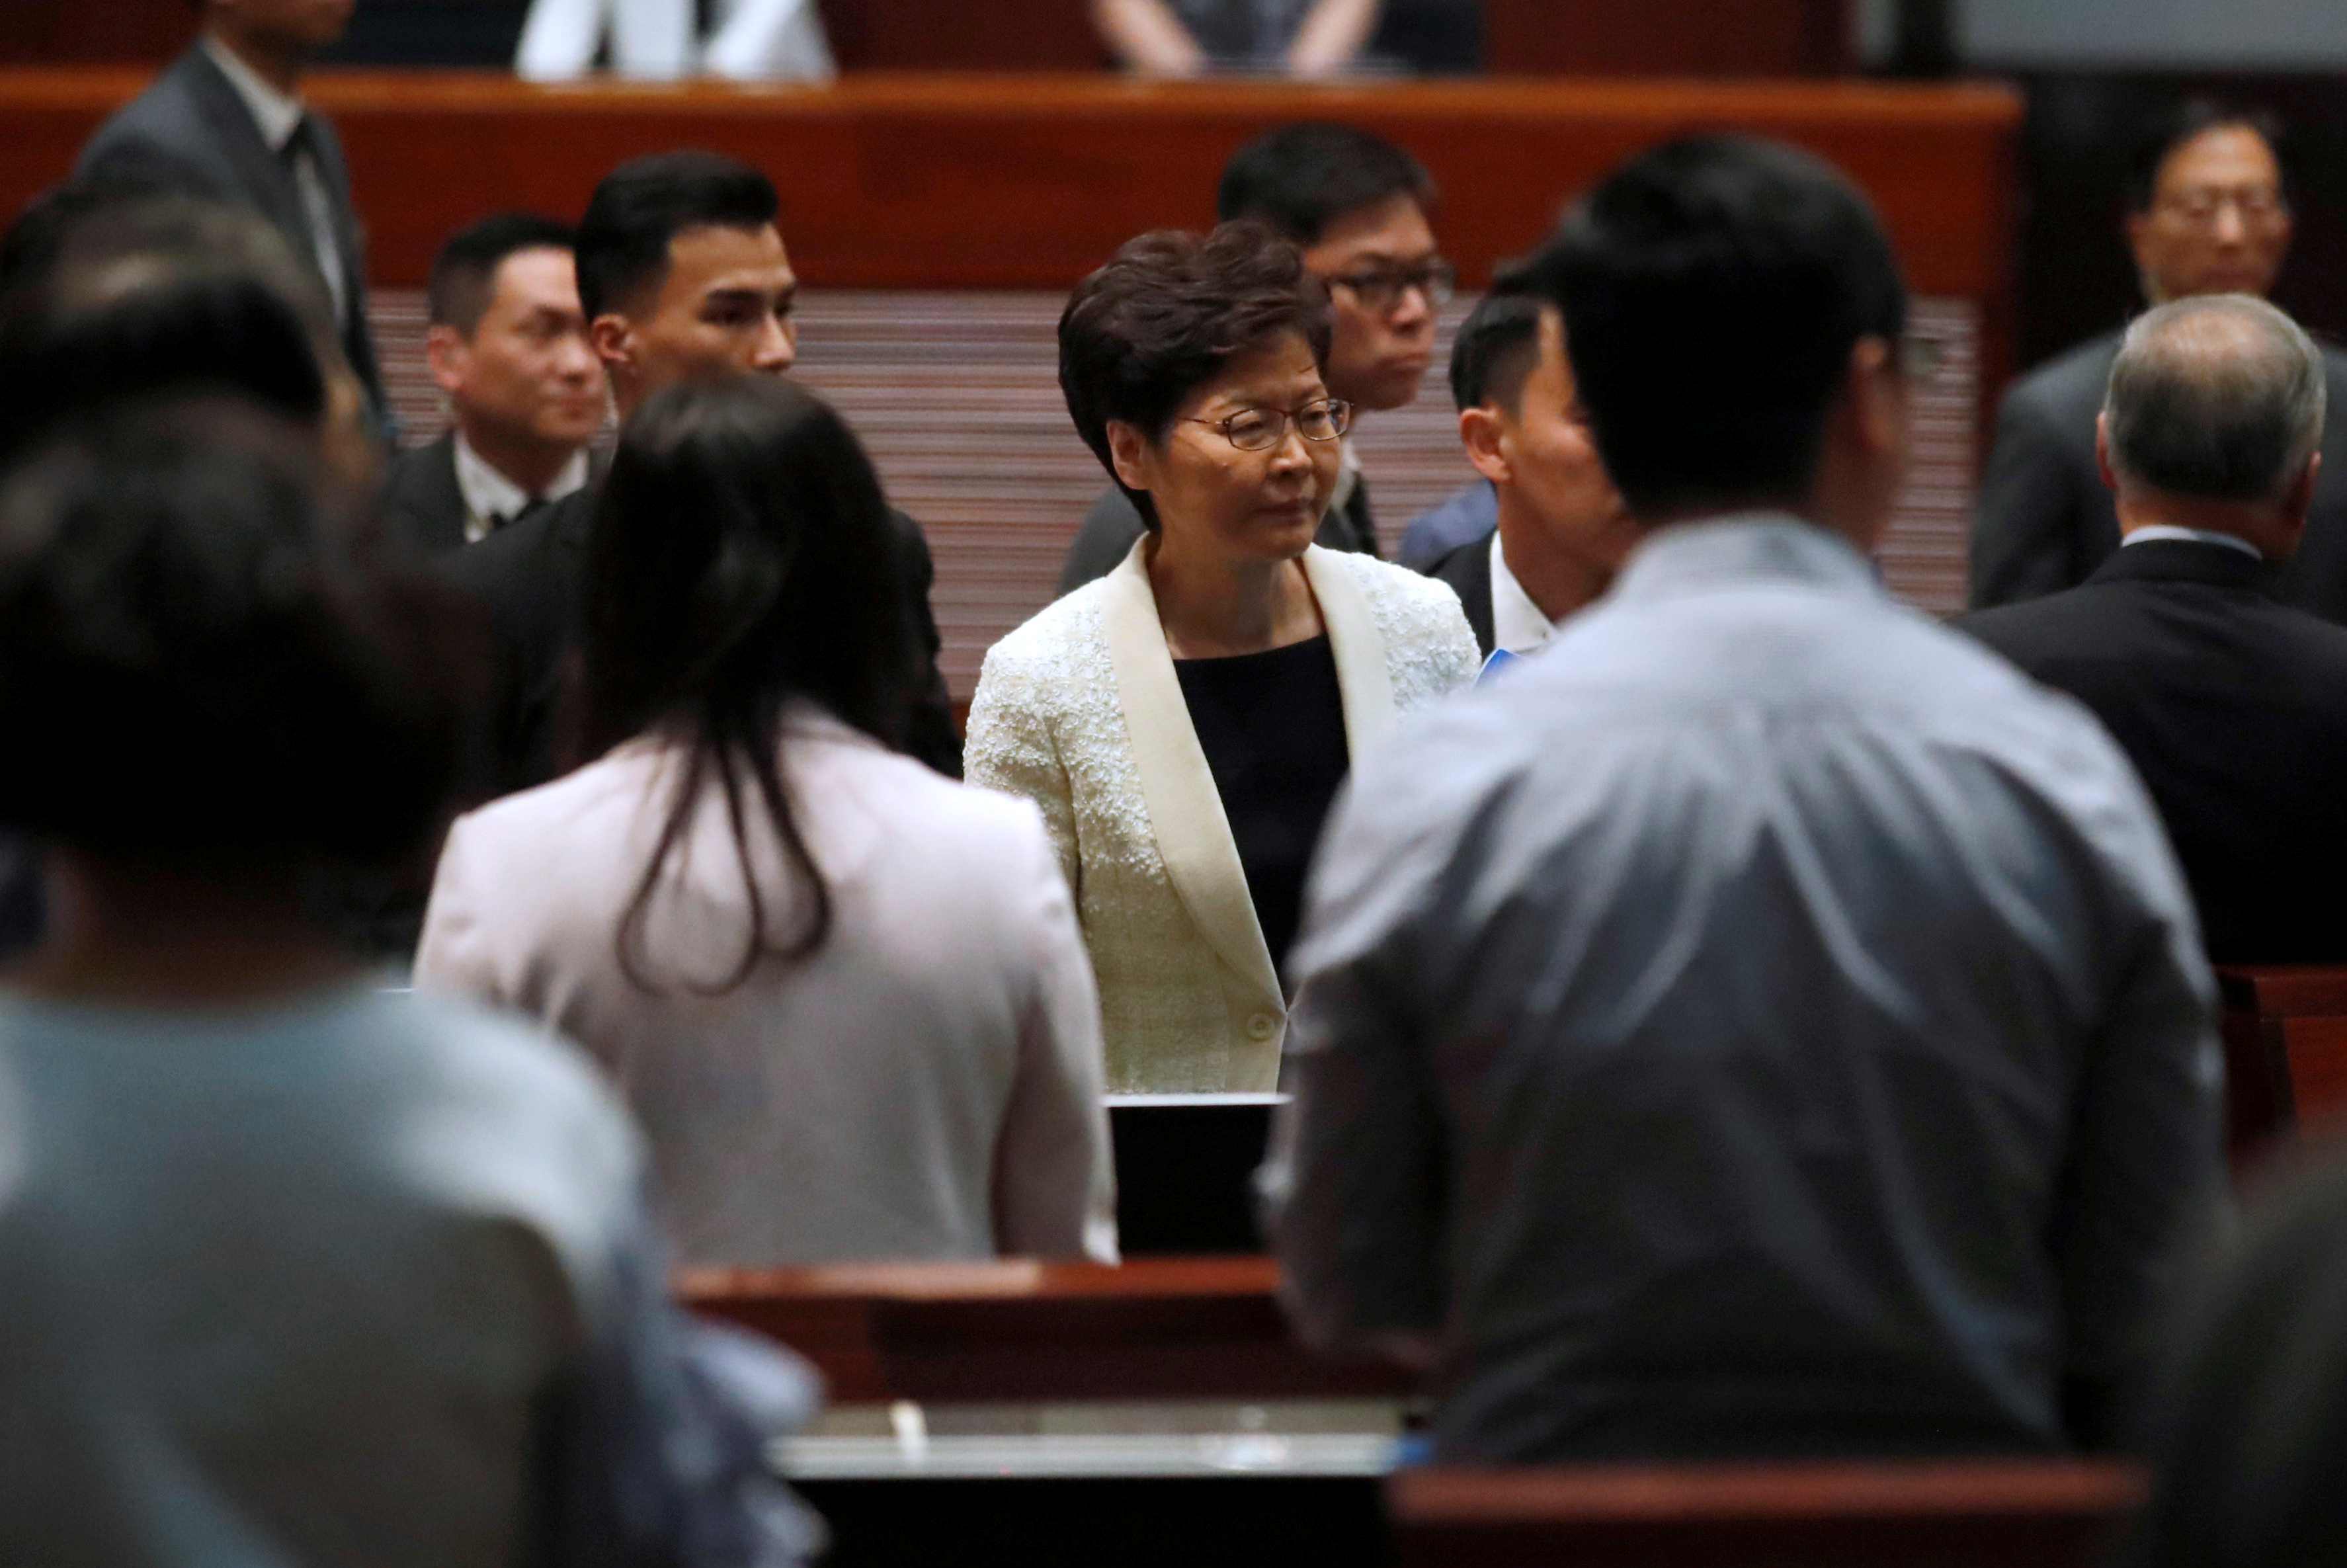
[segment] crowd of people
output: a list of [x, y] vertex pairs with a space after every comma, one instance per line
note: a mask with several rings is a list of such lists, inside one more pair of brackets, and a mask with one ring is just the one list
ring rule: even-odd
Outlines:
[[[329, 127], [300, 105], [301, 5], [210, 0], [206, 40], [111, 123], [0, 244], [0, 1562], [400, 1561], [787, 1563], [820, 1538], [762, 1459], [815, 1396], [786, 1354], [683, 1319], [666, 1300], [667, 1266], [1118, 1255], [1107, 1093], [1286, 1092], [1259, 1186], [1293, 1320], [1313, 1344], [1396, 1357], [1428, 1373], [1433, 1453], [1457, 1460], [2139, 1450], [2161, 1464], [2146, 1562], [2298, 1563], [2338, 1548], [2342, 1182], [2324, 1173], [2232, 1238], [2210, 958], [2347, 960], [2332, 794], [2347, 774], [2347, 641], [2316, 567], [2347, 544], [2323, 499], [2332, 355], [2268, 302], [2290, 210], [2270, 122], [2196, 107], [2152, 140], [2133, 230], [2152, 309], [2013, 392], [1983, 492], [1977, 612], [1948, 627], [1894, 601], [1871, 564], [1906, 477], [1913, 359], [1902, 279], [1866, 199], [1809, 154], [1736, 135], [1676, 139], [1624, 161], [1479, 302], [1457, 334], [1450, 378], [1473, 483], [1385, 560], [1347, 432], [1413, 395], [1454, 276], [1434, 241], [1434, 185], [1402, 149], [1339, 126], [1276, 129], [1234, 157], [1212, 232], [1140, 235], [1074, 286], [1058, 333], [1068, 415], [1112, 483], [1071, 555], [1067, 592], [990, 650], [960, 739], [938, 674], [927, 548], [839, 414], [792, 380], [798, 283], [766, 175], [713, 153], [660, 152], [611, 170], [576, 222], [503, 213], [452, 237], [432, 272], [430, 359], [453, 428], [388, 464], [347, 184]], [[620, 425], [608, 461], [588, 450], [608, 395]]]

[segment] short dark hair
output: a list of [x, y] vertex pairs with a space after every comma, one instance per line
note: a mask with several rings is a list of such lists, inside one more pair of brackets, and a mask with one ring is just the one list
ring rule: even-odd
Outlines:
[[1337, 124], [1306, 122], [1281, 127], [1253, 139], [1231, 157], [1221, 176], [1217, 195], [1217, 221], [1250, 220], [1269, 226], [1303, 248], [1317, 243], [1330, 226], [1342, 216], [1398, 195], [1408, 195], [1427, 210], [1435, 204], [1438, 191], [1430, 175], [1410, 155], [1388, 141], [1362, 130]]
[[313, 433], [240, 399], [201, 396], [124, 405], [56, 431], [0, 479], [0, 817], [37, 835], [100, 852], [251, 877], [309, 861], [387, 861], [411, 852], [436, 822], [455, 776], [463, 715], [457, 683], [433, 657], [430, 588], [393, 575], [357, 552], [348, 502], [328, 488]]
[[90, 415], [121, 399], [200, 389], [231, 392], [314, 428], [323, 417], [328, 401], [321, 354], [331, 352], [331, 313], [313, 281], [261, 219], [182, 198], [107, 207], [71, 228], [46, 272], [15, 292], [0, 323], [0, 454], [25, 445], [63, 420]]
[[673, 238], [699, 227], [759, 230], [777, 220], [780, 200], [770, 179], [752, 166], [718, 153], [685, 150], [647, 156], [620, 165], [598, 184], [576, 231], [574, 246], [581, 302], [589, 321], [616, 308], [622, 299], [666, 275]]
[[2170, 105], [2151, 117], [2130, 145], [2123, 188], [2127, 213], [2143, 214], [2154, 205], [2159, 172], [2170, 156], [2186, 144], [2212, 130], [2236, 127], [2249, 129], [2260, 136], [2274, 154], [2282, 176], [2282, 193], [2287, 200], [2292, 194], [2291, 149], [2283, 122], [2271, 111], [2260, 107], [2233, 103], [2214, 97], [2197, 95]]
[[[784, 702], [800, 697], [885, 743], [896, 739], [913, 682], [912, 636], [895, 560], [893, 525], [873, 466], [839, 415], [815, 395], [780, 377], [748, 375], [682, 383], [653, 394], [627, 422], [590, 525], [584, 607], [588, 749], [597, 752], [655, 726], [689, 747], [661, 835], [616, 937], [621, 969], [641, 985], [647, 921], [666, 866], [683, 849], [703, 791], [712, 779], [723, 790], [751, 909], [739, 966], [719, 985], [684, 979], [694, 989], [732, 989], [769, 953], [801, 958], [824, 943], [831, 923], [831, 896], [807, 847], [780, 769]], [[793, 940], [772, 948], [745, 819], [763, 811], [794, 870], [814, 893]]]
[[1308, 277], [1296, 245], [1259, 223], [1224, 223], [1208, 235], [1163, 230], [1137, 237], [1077, 285], [1059, 325], [1061, 384], [1075, 427], [1153, 532], [1158, 518], [1149, 496], [1126, 487], [1115, 473], [1107, 427], [1112, 420], [1130, 423], [1162, 443], [1184, 401], [1232, 362], [1291, 333], [1306, 340], [1317, 362], [1326, 364], [1331, 329], [1326, 293]]
[[1896, 342], [1905, 326], [1906, 294], [1890, 246], [1863, 195], [1826, 162], [1780, 144], [1737, 135], [1677, 139], [1632, 159], [1572, 210], [1533, 270], [1568, 323], [1568, 355], [1601, 456], [1634, 513], [1793, 501], [1807, 494], [1819, 458], [1827, 415], [1843, 385], [1853, 345], [1869, 335]]
[[469, 339], [493, 300], [497, 272], [508, 258], [521, 251], [543, 249], [572, 251], [575, 233], [569, 225], [537, 213], [515, 211], [490, 215], [458, 231], [445, 242], [432, 263], [427, 291], [430, 324], [450, 326]]
[[1462, 412], [1495, 400], [1512, 414], [1519, 406], [1525, 384], [1539, 358], [1540, 328], [1548, 302], [1540, 297], [1495, 290], [1481, 300], [1458, 330], [1450, 364], [1450, 380], [1455, 405]]

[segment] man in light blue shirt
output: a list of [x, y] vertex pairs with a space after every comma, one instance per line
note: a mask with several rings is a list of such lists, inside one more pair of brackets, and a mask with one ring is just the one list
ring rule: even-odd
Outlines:
[[2085, 712], [1886, 596], [1870, 562], [1905, 470], [1904, 295], [1889, 249], [1862, 198], [1824, 164], [1764, 142], [1709, 138], [1658, 148], [1619, 170], [1566, 220], [1540, 272], [1573, 324], [1569, 352], [1601, 455], [1648, 537], [1611, 593], [1533, 656], [1357, 766], [1315, 868], [1286, 1068], [1294, 1096], [1265, 1179], [1294, 1315], [1315, 1343], [1389, 1348], [1432, 1369], [1437, 1454], [1453, 1460], [2047, 1450], [2097, 1441], [2139, 1366], [2176, 1251], [2219, 1187], [2220, 1071], [2208, 975], [2185, 888], [2147, 796], [2118, 751]]

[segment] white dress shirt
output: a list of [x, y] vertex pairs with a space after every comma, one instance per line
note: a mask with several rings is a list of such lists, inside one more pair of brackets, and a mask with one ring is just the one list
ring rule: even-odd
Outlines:
[[534, 499], [552, 503], [584, 488], [590, 470], [586, 449], [579, 449], [542, 492], [534, 496], [482, 456], [470, 445], [460, 429], [454, 437], [454, 461], [457, 483], [466, 508], [465, 529], [467, 543], [478, 542], [503, 523], [513, 521]]
[[1357, 767], [1324, 837], [1293, 967], [1299, 981], [1284, 1082], [1295, 1092], [1266, 1176], [1292, 1310], [1317, 1344], [1415, 1340], [1438, 1357], [1436, 1451], [1454, 1460], [2057, 1449], [2075, 1436], [2066, 1418], [2139, 1373], [2184, 1241], [2221, 1187], [2221, 1066], [2195, 914], [2162, 825], [2127, 760], [2091, 716], [1967, 638], [1892, 601], [1846, 542], [1792, 518], [1760, 516], [1664, 528], [1645, 542], [1613, 590], [1505, 680], [1439, 706]]
[[1550, 620], [1527, 592], [1506, 563], [1501, 533], [1494, 531], [1490, 542], [1491, 594], [1495, 648], [1517, 656], [1528, 655], [1547, 644], [1560, 624]]
[[2246, 539], [2220, 531], [2196, 529], [2176, 525], [2154, 524], [2130, 529], [2122, 536], [2122, 546], [2156, 542], [2188, 542], [2217, 546], [2245, 553], [2254, 559], [2263, 560], [2262, 552]]
[[[246, 106], [266, 146], [281, 157], [308, 112], [301, 100], [279, 90], [218, 39], [206, 34], [202, 46]], [[337, 321], [348, 323], [350, 304], [348, 286], [337, 240], [334, 208], [313, 155], [305, 149], [295, 156], [292, 169], [312, 238], [315, 261], [330, 294]]]

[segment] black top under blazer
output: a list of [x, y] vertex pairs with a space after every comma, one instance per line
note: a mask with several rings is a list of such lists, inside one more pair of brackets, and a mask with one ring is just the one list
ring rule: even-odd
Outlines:
[[2347, 630], [2278, 602], [2269, 568], [2240, 551], [2203, 542], [2157, 541], [2118, 548], [2083, 586], [2026, 603], [1975, 613], [1956, 623], [2042, 682], [2074, 695], [2094, 712], [2133, 761], [2162, 815], [2196, 899], [2211, 958], [2236, 962], [2347, 962]]
[[[571, 719], [564, 705], [575, 682], [581, 632], [586, 547], [599, 488], [592, 485], [446, 557], [441, 566], [449, 579], [487, 610], [496, 656], [486, 775], [468, 793], [481, 799], [545, 784], [559, 772], [558, 736]], [[935, 569], [925, 538], [916, 521], [891, 507], [892, 543], [915, 647], [913, 698], [898, 748], [952, 778], [961, 775], [961, 743], [938, 661], [941, 641], [928, 601]]]
[[[2114, 333], [2084, 344], [2030, 372], [2007, 389], [1998, 413], [1993, 443], [1978, 490], [1970, 558], [1970, 604], [1975, 610], [2018, 602], [2080, 585], [2120, 546], [2114, 499], [2100, 477], [2096, 457], [2096, 425], [2122, 337]], [[2330, 620], [2347, 623], [2347, 354], [2325, 345], [2329, 405], [2334, 412], [2322, 446], [2324, 459], [2303, 542], [2279, 582], [2281, 599]]]
[[[315, 271], [316, 251], [299, 187], [291, 165], [269, 147], [237, 89], [200, 45], [185, 53], [134, 99], [104, 122], [82, 149], [74, 175], [112, 179], [130, 188], [183, 194], [253, 209], [282, 233], [297, 258]], [[350, 364], [367, 392], [381, 427], [389, 430], [388, 405], [367, 321], [363, 231], [354, 212], [349, 175], [338, 138], [326, 118], [312, 110], [308, 116], [317, 167], [334, 214], [334, 241], [349, 309], [342, 325], [343, 344]]]

